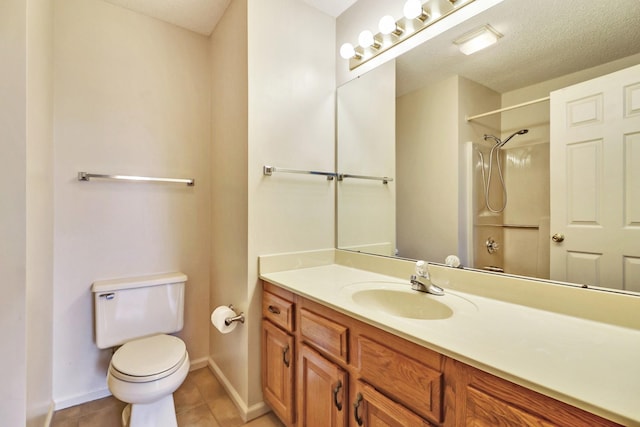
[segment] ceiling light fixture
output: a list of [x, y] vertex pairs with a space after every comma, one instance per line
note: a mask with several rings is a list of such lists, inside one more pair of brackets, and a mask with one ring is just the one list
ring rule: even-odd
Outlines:
[[498, 39], [502, 37], [502, 35], [488, 24], [480, 28], [466, 34], [454, 41], [462, 53], [466, 55], [470, 55], [476, 52], [492, 45], [496, 43]]
[[[375, 35], [370, 31], [366, 30], [362, 31], [358, 38], [359, 46], [354, 47], [351, 43], [344, 43], [340, 49], [341, 57], [349, 60], [349, 69], [352, 70], [432, 25], [466, 6], [475, 2], [477, 0], [451, 0], [443, 2], [439, 0], [428, 0], [434, 2], [434, 12], [433, 16], [428, 12], [421, 0], [407, 0], [404, 6], [404, 16], [397, 21], [390, 15], [383, 16], [380, 20], [378, 25], [379, 33]], [[494, 2], [503, 0], [490, 0]]]

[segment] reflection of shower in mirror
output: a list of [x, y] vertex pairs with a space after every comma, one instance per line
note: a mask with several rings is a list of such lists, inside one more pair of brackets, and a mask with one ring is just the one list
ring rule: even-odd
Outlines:
[[[524, 135], [530, 131], [527, 129], [522, 129], [512, 134], [504, 140], [502, 140], [493, 135], [484, 134], [484, 140], [492, 139], [495, 143], [491, 149], [489, 156], [487, 176], [485, 178], [485, 162], [483, 154], [479, 149], [478, 153], [480, 158], [485, 205], [488, 210], [493, 213], [499, 213], [505, 210], [507, 202], [507, 191], [502, 170], [500, 149], [515, 136], [518, 135]], [[502, 201], [502, 206], [499, 208], [494, 208], [490, 202], [490, 187], [492, 176], [494, 158], [497, 165], [498, 175], [500, 180], [503, 198]]]

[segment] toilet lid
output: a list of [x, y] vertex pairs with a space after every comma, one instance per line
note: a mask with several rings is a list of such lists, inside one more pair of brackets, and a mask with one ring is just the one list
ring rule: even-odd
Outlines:
[[186, 347], [183, 341], [176, 337], [168, 335], [157, 335], [149, 337], [143, 338], [128, 342], [118, 349], [113, 356], [111, 362], [112, 367], [118, 371], [128, 376], [141, 377], [149, 377], [170, 370], [183, 361], [186, 354]]

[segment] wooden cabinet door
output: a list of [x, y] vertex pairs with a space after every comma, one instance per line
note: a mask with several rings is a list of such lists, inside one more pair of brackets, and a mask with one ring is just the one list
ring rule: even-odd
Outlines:
[[615, 423], [553, 399], [461, 363], [456, 363], [458, 376], [462, 379], [461, 383], [456, 392], [458, 401], [456, 409], [457, 425], [484, 427], [534, 426], [539, 427], [561, 426], [610, 427], [619, 425]]
[[294, 338], [274, 325], [269, 320], [263, 320], [262, 325], [262, 386], [265, 400], [283, 422], [289, 426], [295, 422], [294, 381], [295, 369]]
[[353, 406], [352, 426], [373, 427], [426, 427], [432, 425], [416, 414], [405, 407], [391, 400], [377, 391], [375, 388], [358, 380], [356, 387], [356, 399]]
[[346, 427], [348, 407], [346, 400], [348, 395], [347, 391], [348, 381], [347, 373], [337, 365], [329, 361], [306, 345], [302, 345], [299, 356], [298, 369], [298, 427]]

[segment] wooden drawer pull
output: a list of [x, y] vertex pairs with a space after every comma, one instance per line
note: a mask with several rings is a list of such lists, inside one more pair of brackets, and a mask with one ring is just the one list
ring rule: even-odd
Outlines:
[[336, 386], [333, 391], [334, 404], [339, 412], [340, 411], [342, 410], [342, 403], [338, 401], [338, 394], [343, 385], [341, 380], [339, 380]]
[[282, 352], [283, 362], [287, 368], [290, 366], [290, 360], [287, 356], [290, 349], [289, 345], [287, 345], [283, 348]]
[[362, 426], [363, 422], [363, 421], [362, 417], [358, 415], [360, 404], [362, 403], [363, 397], [361, 393], [357, 393], [356, 401], [353, 406], [354, 406], [354, 412], [353, 410], [355, 421], [357, 422], [358, 426]]
[[276, 315], [281, 313], [280, 309], [279, 308], [272, 305], [269, 305], [268, 307], [268, 311], [271, 313], [276, 314]]

